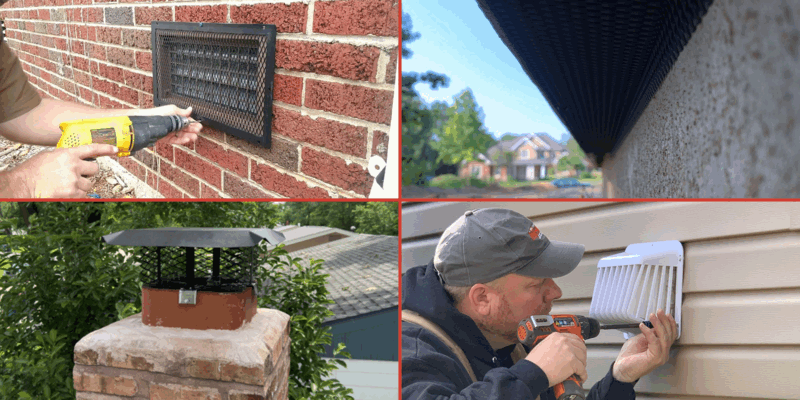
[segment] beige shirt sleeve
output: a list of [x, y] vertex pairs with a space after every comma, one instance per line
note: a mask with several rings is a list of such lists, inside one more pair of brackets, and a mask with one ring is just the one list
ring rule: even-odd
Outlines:
[[0, 42], [0, 123], [11, 120], [24, 114], [31, 110], [40, 104], [41, 98], [36, 90], [28, 80], [24, 72], [17, 56], [6, 42]]

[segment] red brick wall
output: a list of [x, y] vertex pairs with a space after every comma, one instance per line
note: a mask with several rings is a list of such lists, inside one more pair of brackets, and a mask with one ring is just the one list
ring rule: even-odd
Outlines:
[[0, 9], [0, 16], [6, 20], [8, 43], [16, 51], [30, 80], [43, 96], [108, 108], [145, 108], [153, 106], [150, 22], [154, 20], [274, 24], [278, 27], [271, 150], [259, 147], [222, 132], [206, 127], [197, 142], [190, 146], [159, 145], [118, 161], [130, 171], [167, 197], [305, 197], [363, 197], [369, 194], [373, 179], [367, 171], [368, 159], [376, 154], [386, 157], [398, 48], [399, 0], [302, 0], [282, 2], [239, 1], [203, 2], [180, 0], [12, 0]]

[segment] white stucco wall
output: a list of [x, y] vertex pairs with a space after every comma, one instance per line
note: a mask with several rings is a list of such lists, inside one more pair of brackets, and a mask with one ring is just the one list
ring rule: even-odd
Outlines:
[[800, 2], [787, 0], [715, 0], [657, 92], [632, 130], [616, 151], [603, 161], [604, 189], [608, 197], [800, 197], [800, 177], [796, 167], [800, 154], [800, 20]]

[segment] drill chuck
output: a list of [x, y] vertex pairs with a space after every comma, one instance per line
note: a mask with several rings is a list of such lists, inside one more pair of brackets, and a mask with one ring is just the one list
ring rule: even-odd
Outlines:
[[133, 147], [131, 153], [154, 145], [156, 141], [173, 132], [178, 131], [192, 122], [188, 118], [176, 115], [168, 116], [130, 116], [134, 135]]

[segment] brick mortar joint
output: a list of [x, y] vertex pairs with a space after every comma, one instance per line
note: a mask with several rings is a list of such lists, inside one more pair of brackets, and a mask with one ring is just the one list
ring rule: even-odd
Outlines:
[[[138, 108], [138, 105], [134, 105], [125, 101], [96, 90], [92, 90], [92, 93], [111, 99], [114, 101], [129, 107], [132, 108]], [[44, 81], [47, 85], [67, 94], [78, 98], [82, 97], [70, 93], [65, 90], [59, 86], [46, 81], [45, 79], [38, 78], [39, 81]], [[35, 87], [48, 93], [50, 92], [43, 89], [36, 84], [30, 83]], [[92, 102], [87, 104], [93, 104]]]
[[[280, 134], [285, 136], [286, 140], [301, 147], [299, 152], [302, 152], [302, 147], [308, 147], [312, 149], [344, 160], [348, 165], [353, 163], [361, 166], [367, 169], [369, 163], [368, 158], [364, 158], [340, 152], [306, 142], [303, 142], [293, 138]], [[371, 136], [368, 130], [367, 139]]]
[[[10, 40], [48, 50], [70, 55], [72, 58], [76, 55], [87, 59], [88, 61], [101, 62], [105, 64], [135, 72], [139, 72], [152, 77], [152, 72], [135, 69], [123, 65], [115, 64], [83, 54], [78, 54], [71, 50], [65, 50], [49, 47], [39, 44], [8, 38]], [[64, 36], [53, 36], [56, 38], [65, 38], [70, 44], [77, 41], [109, 47], [122, 49], [146, 52], [151, 52], [148, 50], [133, 47], [129, 47], [102, 42], [96, 42]], [[30, 53], [22, 50], [17, 50], [17, 52], [23, 53], [52, 62], [54, 62], [37, 54]], [[75, 68], [73, 64], [69, 68]]]
[[[136, 381], [138, 385], [140, 380], [148, 385], [157, 384], [174, 385], [178, 384], [188, 386], [211, 388], [218, 388], [219, 385], [223, 391], [240, 390], [250, 390], [263, 388], [263, 385], [255, 385], [234, 381], [230, 381], [184, 376], [171, 375], [167, 373], [152, 371], [131, 369], [101, 365], [92, 365], [76, 364], [72, 373], [77, 373], [85, 376], [89, 374], [112, 378], [121, 377], [130, 378]], [[274, 374], [269, 378], [283, 378]], [[206, 386], [211, 382], [215, 386]]]
[[[200, 184], [204, 184], [212, 188], [216, 188], [216, 186], [185, 169], [172, 162], [164, 158], [159, 154], [153, 151], [153, 156], [159, 161], [159, 171], [160, 169], [160, 164], [164, 163], [197, 180]], [[180, 191], [189, 197], [193, 197], [184, 190], [168, 177], [167, 179], [163, 173], [153, 171], [159, 178], [164, 179], [169, 182]], [[195, 152], [194, 151], [183, 148], [185, 150], [191, 155], [210, 163], [219, 168], [222, 172], [227, 171], [226, 169], [214, 162], [206, 159]], [[221, 177], [220, 186], [222, 186], [222, 180], [225, 175], [221, 173]], [[222, 193], [222, 189], [214, 189], [221, 193]], [[198, 186], [199, 191], [202, 186]]]
[[278, 101], [274, 101], [273, 104], [288, 110], [300, 112], [301, 116], [306, 116], [311, 118], [314, 120], [321, 117], [329, 120], [354, 126], [367, 128], [369, 130], [390, 130], [390, 125], [383, 124], [359, 119], [322, 110], [313, 109], [303, 106], [298, 106]]
[[[314, 177], [298, 172], [288, 171], [283, 167], [270, 161], [264, 159], [253, 154], [249, 159], [257, 163], [266, 165], [275, 169], [279, 173], [293, 177], [299, 181], [307, 184], [310, 189], [318, 188], [339, 194], [346, 193], [352, 193], [351, 197], [360, 197], [361, 195], [353, 191], [349, 191]], [[263, 188], [262, 190], [269, 191], [251, 178], [242, 178], [237, 175], [243, 182], [246, 182], [258, 187]], [[286, 198], [288, 197], [279, 193], [279, 196]], [[314, 184], [314, 186], [308, 185], [308, 183]]]
[[282, 68], [275, 68], [275, 74], [279, 73], [282, 75], [298, 77], [308, 79], [313, 79], [324, 82], [343, 84], [368, 88], [377, 90], [394, 91], [394, 84], [381, 83], [377, 83], [359, 80], [352, 80], [329, 75], [324, 75], [307, 72], [293, 71]]

